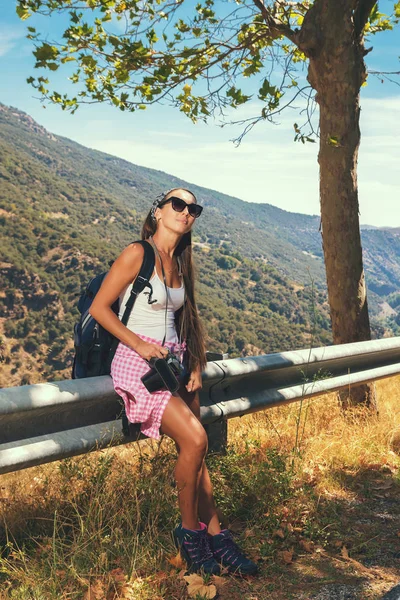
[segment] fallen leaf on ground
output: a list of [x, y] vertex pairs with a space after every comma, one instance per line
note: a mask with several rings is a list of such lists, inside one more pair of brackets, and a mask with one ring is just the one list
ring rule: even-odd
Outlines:
[[121, 567], [117, 567], [109, 572], [109, 574], [117, 585], [120, 584], [120, 585], [126, 582], [127, 578], [122, 568]]
[[106, 591], [103, 580], [97, 580], [90, 585], [84, 598], [84, 600], [105, 600], [106, 596]]
[[113, 594], [110, 598], [110, 600], [135, 600], [137, 597], [137, 590], [135, 590], [133, 584], [131, 583], [126, 583], [121, 587], [119, 588], [117, 594]]
[[196, 574], [192, 574], [184, 577], [184, 578], [188, 584], [187, 590], [190, 597], [195, 598], [199, 595], [207, 599], [211, 599], [215, 597], [217, 593], [217, 589], [214, 584], [208, 585], [204, 584], [203, 578]]
[[184, 561], [181, 556], [180, 552], [178, 552], [176, 556], [171, 556], [173, 557], [168, 558], [168, 562], [173, 566], [178, 569], [186, 568], [185, 567], [186, 565]]
[[56, 574], [58, 578], [62, 578], [66, 575], [66, 571], [61, 569], [56, 571]]
[[213, 575], [212, 578], [213, 583], [214, 583], [218, 590], [225, 585], [228, 581], [228, 580], [216, 575]]
[[286, 538], [285, 537], [285, 535], [282, 529], [278, 529], [274, 531], [273, 534], [274, 537], [278, 537], [282, 539]]
[[292, 563], [293, 557], [293, 550], [285, 550], [278, 552], [278, 556], [283, 563], [288, 564]]
[[309, 553], [313, 553], [314, 551], [314, 544], [312, 541], [304, 540], [300, 540], [299, 544], [305, 551]]

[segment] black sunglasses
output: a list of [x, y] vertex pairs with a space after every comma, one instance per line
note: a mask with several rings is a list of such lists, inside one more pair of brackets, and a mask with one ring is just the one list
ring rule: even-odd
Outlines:
[[173, 196], [164, 201], [159, 204], [159, 208], [170, 202], [171, 202], [173, 210], [180, 213], [184, 211], [187, 206], [189, 215], [194, 218], [198, 218], [202, 213], [203, 207], [195, 203], [187, 203], [182, 199], [178, 197]]

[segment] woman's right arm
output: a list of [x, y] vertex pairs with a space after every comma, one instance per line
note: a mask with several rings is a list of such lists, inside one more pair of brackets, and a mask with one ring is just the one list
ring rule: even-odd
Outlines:
[[161, 358], [167, 355], [168, 350], [160, 345], [148, 343], [144, 341], [124, 325], [122, 323], [114, 312], [111, 307], [126, 287], [135, 280], [140, 270], [143, 261], [144, 253], [143, 247], [139, 244], [130, 244], [120, 255], [113, 264], [94, 299], [89, 311], [93, 318], [103, 327], [123, 343], [136, 351], [139, 355], [148, 360], [152, 357], [157, 357]]

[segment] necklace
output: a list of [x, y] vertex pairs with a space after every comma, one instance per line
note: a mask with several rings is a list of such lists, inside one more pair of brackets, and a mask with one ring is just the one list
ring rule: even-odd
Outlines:
[[172, 269], [165, 269], [165, 272], [168, 273], [173, 273], [176, 269], [177, 268], [176, 263]]
[[[160, 253], [168, 257], [168, 260], [170, 258], [169, 254], [166, 252], [158, 248], [152, 237], [151, 236], [151, 241], [155, 248], [158, 254], [158, 257], [160, 261], [162, 270], [169, 274], [173, 273], [177, 268], [177, 266], [176, 261], [172, 269], [165, 269], [161, 258]], [[171, 264], [173, 264], [174, 260], [174, 256], [171, 259]]]

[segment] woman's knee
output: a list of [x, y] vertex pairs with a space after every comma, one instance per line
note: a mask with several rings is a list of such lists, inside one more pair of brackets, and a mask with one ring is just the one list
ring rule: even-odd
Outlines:
[[207, 453], [208, 447], [208, 441], [206, 433], [203, 427], [199, 424], [188, 438], [185, 444], [180, 444], [180, 451], [197, 457], [203, 459]]

